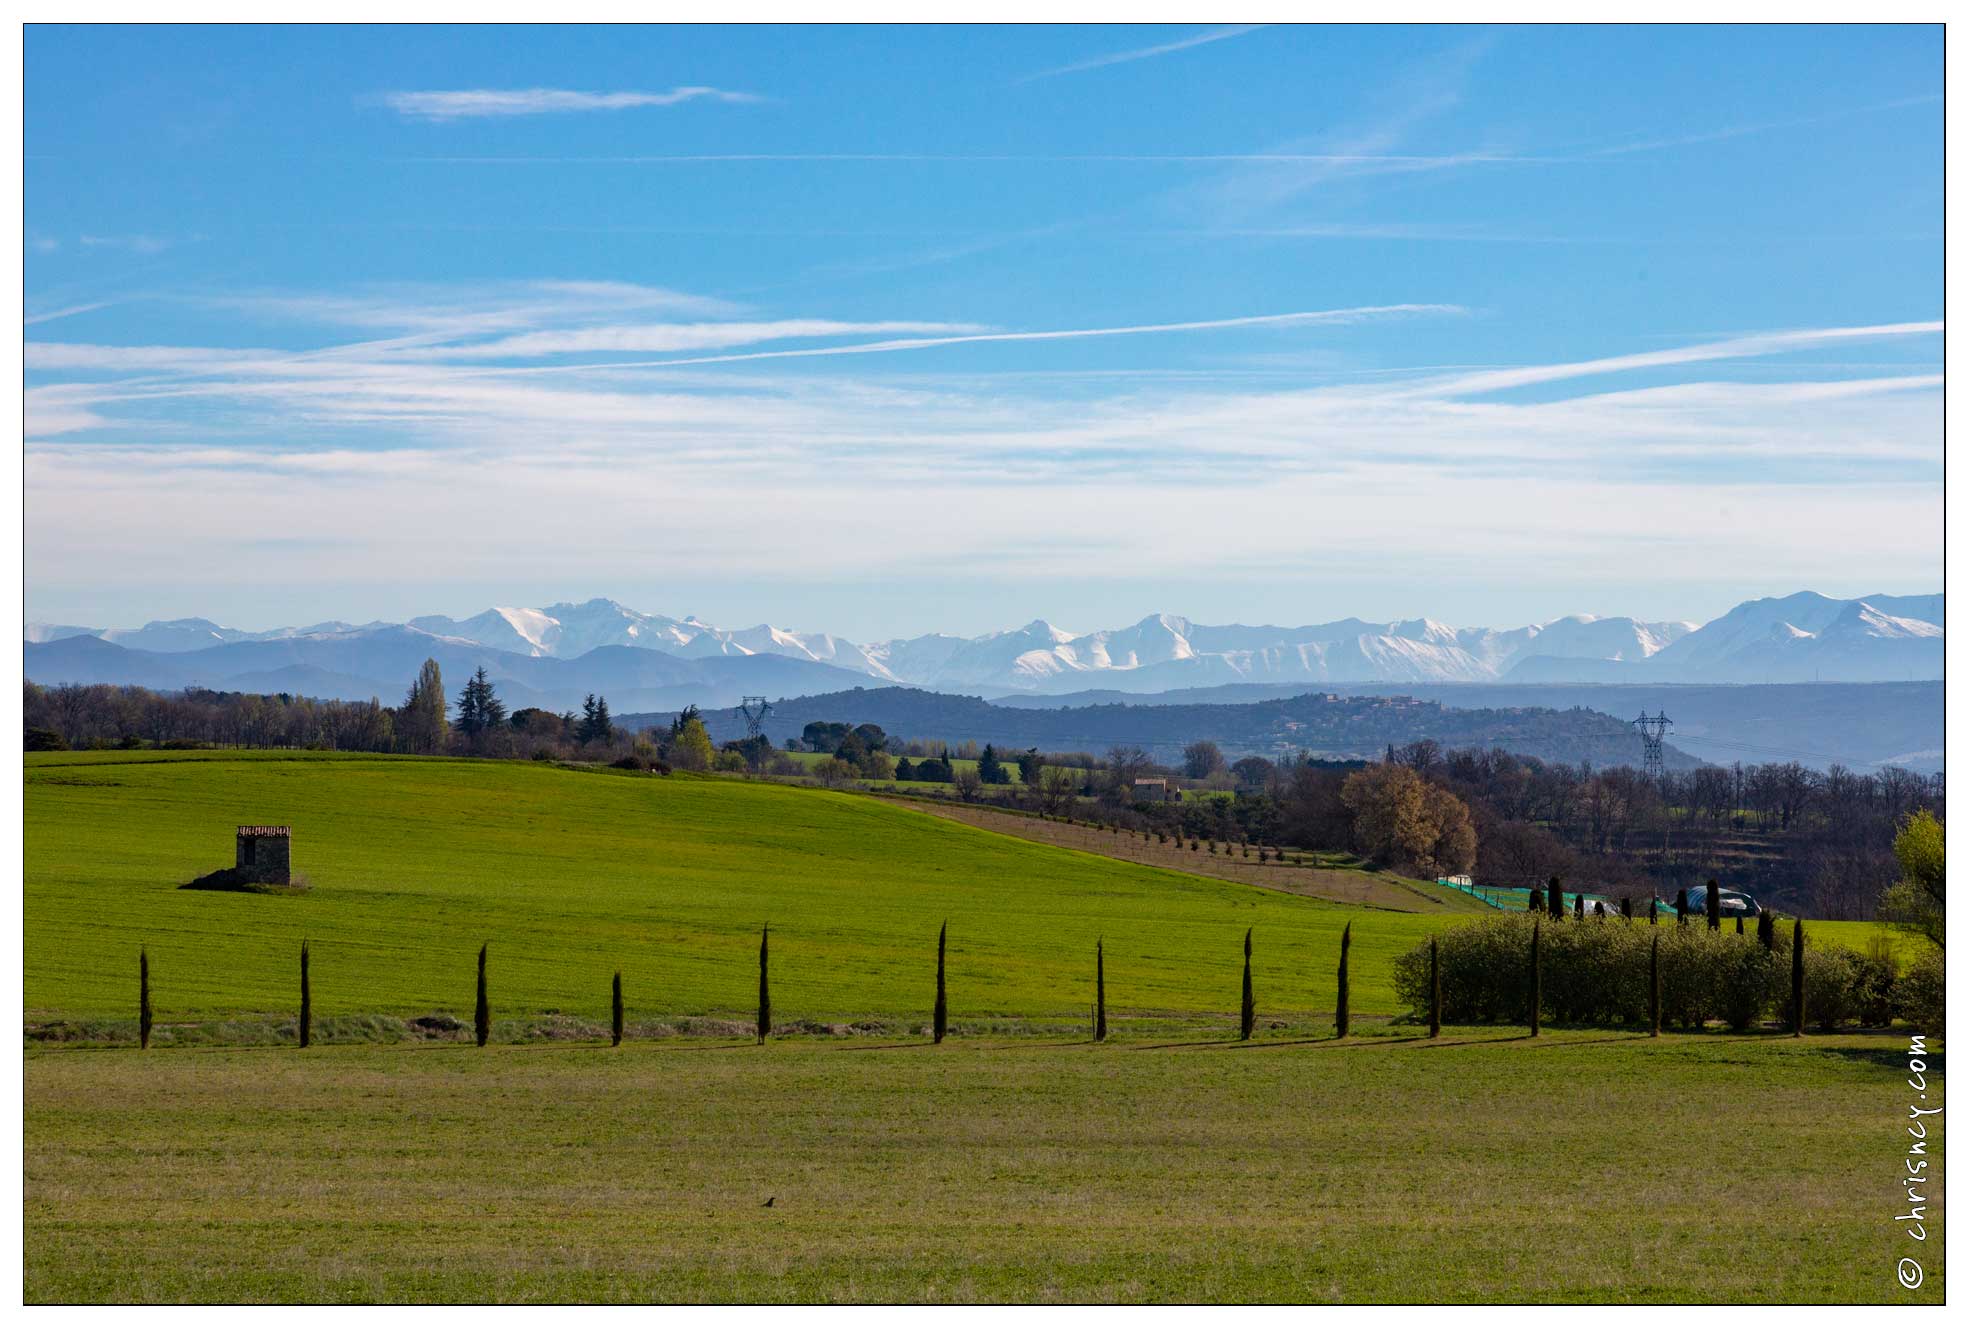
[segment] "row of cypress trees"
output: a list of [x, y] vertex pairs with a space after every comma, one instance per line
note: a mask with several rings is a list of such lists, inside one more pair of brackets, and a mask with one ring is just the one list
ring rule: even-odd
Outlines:
[[[482, 1048], [489, 1042], [491, 1026], [488, 978], [489, 942], [478, 951], [474, 1023], [475, 1043]], [[940, 1045], [948, 1033], [948, 1007], [946, 981], [947, 920], [939, 929], [935, 997], [932, 1020], [933, 1040]], [[769, 926], [762, 928], [759, 952], [759, 984], [755, 1034], [762, 1045], [770, 1034], [772, 1017], [769, 978]], [[1346, 1038], [1350, 1031], [1350, 967], [1351, 921], [1342, 930], [1336, 1011], [1336, 1037]], [[1240, 1013], [1240, 1039], [1249, 1041], [1255, 1029], [1256, 1007], [1252, 973], [1253, 931], [1248, 929], [1243, 943], [1244, 959]], [[300, 1048], [311, 1044], [312, 1010], [308, 942], [303, 939], [300, 956], [300, 1004], [297, 1033]], [[139, 1046], [149, 1047], [153, 1021], [147, 948], [140, 948]], [[1106, 1042], [1104, 939], [1097, 939], [1094, 1041]], [[612, 976], [611, 1005], [611, 1046], [620, 1046], [624, 1036], [625, 1011], [621, 970]], [[1431, 1038], [1440, 1031], [1441, 1000], [1436, 941], [1431, 938]], [[1536, 972], [1536, 934], [1534, 940], [1534, 976]]]
[[[1795, 919], [1791, 961], [1790, 1025], [1793, 1036], [1802, 1036], [1804, 1025], [1804, 936], [1802, 919]], [[1534, 920], [1529, 952], [1529, 995], [1527, 1022], [1532, 1037], [1541, 1033], [1542, 983], [1542, 920]], [[1345, 1039], [1350, 1033], [1350, 969], [1351, 921], [1342, 929], [1335, 1018], [1336, 1037]], [[940, 1044], [949, 1032], [946, 975], [947, 920], [939, 929], [932, 1031], [934, 1042]], [[772, 1030], [769, 971], [769, 925], [761, 930], [756, 1038], [763, 1045]], [[474, 1028], [476, 1046], [485, 1047], [489, 1039], [491, 1022], [487, 973], [489, 948], [487, 943], [478, 951]], [[1242, 945], [1244, 958], [1240, 1012], [1240, 1040], [1249, 1041], [1255, 1029], [1256, 1007], [1252, 970], [1253, 930], [1248, 929]], [[300, 1048], [311, 1044], [312, 1012], [308, 943], [303, 940], [300, 956], [300, 1004], [297, 1033]], [[139, 1047], [149, 1048], [154, 1019], [147, 948], [140, 948]], [[1429, 1037], [1440, 1035], [1442, 1002], [1438, 941], [1431, 937], [1429, 960]], [[1651, 1037], [1659, 1036], [1661, 1019], [1660, 944], [1656, 935], [1650, 947], [1648, 1011]], [[1097, 940], [1094, 1041], [1106, 1042], [1104, 938]], [[624, 1035], [624, 1004], [621, 972], [617, 969], [612, 979], [611, 1046], [620, 1046]], [[1768, 950], [1776, 944], [1772, 917], [1765, 912], [1759, 918], [1758, 937]]]

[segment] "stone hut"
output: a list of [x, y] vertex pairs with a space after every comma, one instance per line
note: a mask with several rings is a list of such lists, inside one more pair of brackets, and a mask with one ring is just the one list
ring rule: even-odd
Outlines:
[[240, 879], [269, 884], [290, 885], [290, 861], [291, 829], [287, 826], [250, 825], [237, 827], [235, 872]]

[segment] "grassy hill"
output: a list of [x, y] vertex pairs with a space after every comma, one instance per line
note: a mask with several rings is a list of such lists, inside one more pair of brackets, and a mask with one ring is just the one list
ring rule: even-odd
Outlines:
[[[937, 925], [949, 919], [952, 1018], [1085, 1018], [1095, 940], [1106, 938], [1109, 1004], [1118, 1012], [1227, 1013], [1236, 1010], [1243, 930], [1254, 927], [1261, 1017], [1331, 1010], [1340, 927], [1354, 920], [1354, 1008], [1364, 1013], [1393, 1012], [1389, 973], [1394, 957], [1452, 918], [1360, 911], [994, 834], [867, 797], [728, 779], [634, 776], [521, 763], [266, 753], [32, 754], [26, 762], [25, 1003], [30, 1020], [128, 1017], [134, 1007], [136, 950], [150, 947], [160, 1021], [291, 1011], [299, 943], [311, 940], [319, 1015], [469, 1013], [477, 946], [490, 942], [493, 1004], [501, 1017], [553, 1012], [604, 1019], [610, 973], [620, 966], [634, 1016], [742, 1015], [753, 1001], [758, 926], [774, 925], [774, 1007], [781, 1020], [921, 1019], [931, 1003]], [[235, 824], [291, 823], [296, 871], [312, 880], [307, 895], [271, 896], [179, 890], [178, 885], [231, 860]]]

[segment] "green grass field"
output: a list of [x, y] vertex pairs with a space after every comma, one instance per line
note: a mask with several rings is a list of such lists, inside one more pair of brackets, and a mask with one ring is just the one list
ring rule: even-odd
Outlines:
[[[1243, 930], [1253, 928], [1260, 1007], [1266, 1018], [1332, 1010], [1340, 927], [1353, 921], [1353, 1006], [1363, 1013], [1392, 1013], [1391, 961], [1452, 917], [1368, 912], [996, 835], [865, 796], [725, 778], [631, 776], [526, 763], [222, 753], [215, 754], [35, 754], [26, 763], [25, 1003], [30, 1020], [100, 1020], [134, 1015], [136, 950], [149, 946], [160, 1022], [293, 1011], [298, 944], [311, 941], [319, 1015], [469, 1013], [477, 945], [490, 942], [493, 1004], [501, 1017], [552, 1011], [603, 1019], [612, 970], [621, 968], [633, 1017], [745, 1015], [753, 1002], [758, 926], [774, 925], [774, 1009], [783, 1020], [925, 1019], [931, 1002], [937, 926], [949, 919], [952, 1019], [1085, 1019], [1096, 938], [1106, 938], [1109, 1006], [1117, 1012], [1224, 1016], [1237, 1009]], [[230, 861], [236, 823], [291, 823], [296, 868], [313, 886], [300, 897], [181, 891], [177, 885]]]
[[[1940, 1235], [1917, 1253], [1894, 1226], [1907, 1097], [1904, 1035], [1639, 1037], [1610, 1031], [1450, 1030], [1434, 1043], [1391, 1015], [1393, 958], [1459, 916], [1362, 910], [995, 833], [864, 795], [719, 777], [658, 777], [520, 763], [234, 753], [33, 755], [26, 773], [25, 998], [29, 1025], [83, 1031], [72, 1044], [30, 1039], [25, 1058], [25, 1296], [32, 1301], [464, 1300], [1939, 1301]], [[230, 861], [235, 824], [292, 824], [301, 896], [181, 891], [177, 884]], [[495, 1043], [410, 1037], [400, 1020], [425, 1013], [469, 1014], [478, 943], [491, 943]], [[760, 922], [774, 925], [773, 998], [784, 1036], [762, 1047], [720, 1035], [751, 1017]], [[315, 1013], [330, 1041], [302, 1052], [290, 1044], [298, 945], [312, 941]], [[933, 991], [935, 929], [950, 919], [951, 1042], [921, 1039]], [[1352, 922], [1355, 1039], [1331, 1038], [1339, 929]], [[132, 1050], [138, 946], [152, 954], [160, 1045]], [[1245, 928], [1255, 929], [1259, 1034], [1239, 1044], [1233, 1030]], [[1084, 1041], [1095, 938], [1105, 938], [1113, 1043]], [[625, 974], [632, 1038], [619, 1050], [595, 1040], [615, 967]], [[1893, 1274], [1901, 1255], [1923, 1256], [1926, 1287], [1905, 1295]], [[1812, 924], [1813, 937], [1863, 944], [1865, 925]], [[863, 1022], [877, 1036], [806, 1033]]]
[[[758, 1047], [676, 1039], [621, 1047], [554, 1045], [34, 1051], [25, 1060], [24, 1294], [29, 1301], [467, 1300], [1676, 1301], [1939, 1302], [1944, 1288], [1939, 1223], [1919, 1249], [1894, 1225], [1906, 1104], [1904, 1038], [1626, 1035], [1450, 1030], [1438, 1044], [1407, 1037], [1092, 1046], [1060, 1040], [801, 1040]], [[1910, 1295], [1894, 1279], [1900, 1256], [1920, 1256], [1927, 1283]]]

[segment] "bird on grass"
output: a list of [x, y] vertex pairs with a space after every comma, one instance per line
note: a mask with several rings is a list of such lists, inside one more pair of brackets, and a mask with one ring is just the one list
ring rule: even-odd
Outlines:
[[761, 1207], [773, 1208], [776, 1196], [768, 1198]]

